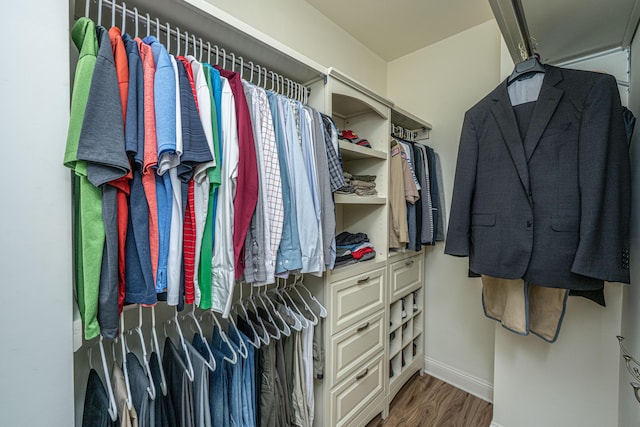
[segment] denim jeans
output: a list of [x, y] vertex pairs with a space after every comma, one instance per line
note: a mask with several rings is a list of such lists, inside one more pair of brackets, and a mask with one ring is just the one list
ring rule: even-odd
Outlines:
[[257, 425], [256, 414], [256, 396], [254, 348], [249, 342], [247, 337], [231, 325], [230, 327], [229, 337], [236, 351], [239, 351], [240, 344], [241, 340], [247, 348], [247, 358], [243, 359], [238, 353], [238, 363], [242, 363], [242, 396], [244, 424], [249, 426], [253, 426]]
[[114, 427], [115, 423], [111, 419], [108, 413], [109, 403], [109, 399], [101, 380], [95, 369], [91, 369], [89, 375], [85, 396], [83, 412], [82, 427]]
[[[228, 365], [229, 397], [229, 406], [231, 418], [234, 426], [239, 427], [244, 426], [243, 422], [242, 377], [242, 366], [240, 362], [233, 364], [225, 361], [224, 363]], [[212, 347], [231, 358], [232, 354], [226, 343], [223, 340], [218, 328], [215, 327], [212, 336]]]
[[204, 357], [208, 357], [207, 345], [212, 350], [216, 363], [216, 370], [209, 373], [209, 402], [211, 417], [211, 425], [214, 427], [231, 427], [230, 416], [229, 402], [228, 367], [227, 362], [223, 360], [225, 356], [218, 349], [214, 348], [208, 343], [206, 343], [198, 334], [194, 336], [193, 345]]

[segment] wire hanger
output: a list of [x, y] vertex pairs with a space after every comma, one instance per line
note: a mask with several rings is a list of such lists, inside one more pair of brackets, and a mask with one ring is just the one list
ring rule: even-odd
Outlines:
[[156, 323], [155, 310], [155, 306], [151, 306], [151, 317], [152, 321], [151, 330], [152, 337], [150, 341], [150, 345], [152, 353], [155, 353], [156, 359], [158, 363], [159, 367], [161, 380], [160, 383], [161, 391], [164, 396], [166, 396], [168, 392], [166, 379], [160, 356], [161, 352], [160, 351], [159, 344], [157, 336]]
[[269, 345], [271, 338], [279, 339], [280, 335], [279, 330], [272, 323], [271, 325], [275, 331], [273, 335], [270, 334], [265, 326], [265, 320], [259, 315], [257, 307], [253, 298], [253, 287], [251, 287], [249, 298], [246, 299], [247, 304], [252, 304], [254, 317], [258, 322], [264, 333], [260, 338], [265, 345]]
[[[116, 343], [119, 338], [120, 343], [122, 360], [122, 368], [124, 376], [127, 395], [126, 404], [127, 402], [127, 407], [130, 411], [133, 404], [128, 373], [128, 366], [126, 358], [127, 349], [126, 347], [124, 329], [124, 312], [122, 312], [120, 316], [120, 327], [121, 335], [116, 339]], [[115, 362], [115, 350], [113, 353]]]
[[149, 37], [150, 35], [151, 24], [150, 17], [149, 13], [146, 13], [146, 26], [147, 32], [146, 37]]
[[[138, 323], [136, 327], [128, 331], [128, 335], [133, 335], [133, 332], [135, 332], [139, 338], [142, 350], [143, 367], [149, 381], [149, 387], [147, 387], [147, 392], [152, 400], [155, 400], [156, 395], [156, 391], [149, 364], [149, 359], [146, 348], [144, 337], [142, 331], [142, 305], [138, 304]], [[130, 353], [130, 350], [126, 342], [125, 335], [123, 332], [122, 339], [124, 344], [126, 348]]]
[[188, 351], [184, 337], [178, 321], [178, 312], [176, 307], [174, 312], [174, 316], [166, 320], [163, 325], [164, 334], [168, 337], [166, 325], [174, 325], [174, 327], [179, 336], [180, 344], [183, 350], [187, 367], [186, 372], [187, 376], [192, 383], [195, 377], [192, 363]]
[[[244, 359], [248, 359], [248, 349], [233, 318], [230, 314], [227, 319], [229, 321], [230, 327], [229, 329], [233, 329], [234, 332], [238, 340], [238, 348], [239, 346], [238, 352]], [[228, 337], [231, 334], [227, 334]]]
[[276, 298], [276, 302], [282, 306], [288, 315], [287, 317], [294, 321], [293, 323], [289, 322], [289, 327], [299, 332], [303, 327], [302, 323], [298, 316], [292, 314], [293, 310], [289, 307], [289, 303], [285, 300], [279, 289], [279, 283], [281, 279], [276, 278], [276, 282], [275, 287], [268, 291]]
[[235, 72], [235, 62], [236, 58], [235, 57], [235, 53], [231, 52], [230, 55], [232, 57], [231, 62], [231, 71], [234, 72]]
[[252, 337], [248, 337], [250, 342], [256, 349], [260, 348], [261, 344], [261, 340], [259, 339], [259, 335], [250, 319], [247, 311], [243, 304], [242, 290], [242, 282], [239, 285], [240, 294], [240, 298], [233, 303], [232, 309], [240, 316], [239, 308], [243, 311], [244, 320], [250, 327], [252, 333]]
[[90, 369], [93, 369], [92, 358], [92, 353], [93, 347], [97, 345], [99, 347], [101, 359], [105, 381], [107, 388], [107, 392], [109, 400], [109, 404], [108, 411], [111, 420], [115, 422], [118, 418], [118, 414], [117, 407], [109, 374], [107, 364], [104, 348], [103, 340], [103, 336], [100, 334], [98, 342], [92, 345], [88, 349], [88, 356]]
[[[193, 331], [199, 334], [202, 339], [205, 340], [205, 337], [200, 324], [195, 314], [195, 304], [192, 304], [192, 310], [188, 311], [187, 314], [183, 314], [182, 321], [184, 321], [188, 318], [192, 320], [194, 325], [196, 326], [197, 331]], [[214, 357], [209, 346], [206, 345], [207, 352], [209, 356], [209, 360], [204, 362], [205, 364], [212, 372], [216, 370], [216, 362]]]
[[216, 326], [217, 327], [221, 337], [223, 341], [227, 346], [229, 348], [230, 352], [233, 355], [231, 359], [225, 355], [223, 359], [232, 364], [236, 364], [238, 360], [237, 354], [230, 341], [213, 310], [208, 310], [199, 318], [204, 321], [204, 316], [208, 314], [212, 318], [212, 322], [215, 330]]

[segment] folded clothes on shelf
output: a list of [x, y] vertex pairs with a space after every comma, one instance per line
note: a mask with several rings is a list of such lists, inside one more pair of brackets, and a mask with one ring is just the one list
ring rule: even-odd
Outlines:
[[342, 130], [339, 135], [339, 139], [345, 140], [351, 143], [361, 146], [371, 148], [371, 146], [368, 140], [363, 138], [358, 137], [358, 135], [352, 130]]
[[336, 236], [336, 260], [335, 265], [336, 267], [364, 261], [375, 258], [376, 253], [373, 245], [369, 240], [367, 234], [363, 233], [352, 233], [345, 231]]
[[340, 194], [355, 194], [359, 196], [373, 196], [377, 195], [376, 185], [375, 181], [376, 177], [375, 175], [355, 175], [343, 170], [343, 175], [345, 179], [345, 185], [336, 192]]

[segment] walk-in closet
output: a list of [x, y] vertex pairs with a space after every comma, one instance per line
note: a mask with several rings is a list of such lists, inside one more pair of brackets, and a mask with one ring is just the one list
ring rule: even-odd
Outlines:
[[5, 159], [1, 259], [5, 297], [1, 312], [0, 425], [79, 426], [514, 427], [631, 427], [640, 425], [640, 294], [636, 277], [640, 263], [638, 117], [640, 113], [640, 67], [637, 30], [640, 19], [639, 1], [517, 0], [404, 1], [362, 0], [38, 0], [30, 2], [7, 1], [0, 7], [6, 26], [5, 66], [0, 74]]

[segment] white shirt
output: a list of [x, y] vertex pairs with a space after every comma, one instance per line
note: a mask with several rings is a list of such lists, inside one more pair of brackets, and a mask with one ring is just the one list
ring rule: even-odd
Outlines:
[[218, 197], [215, 228], [215, 237], [212, 264], [212, 309], [221, 313], [225, 317], [229, 315], [233, 294], [235, 276], [234, 263], [233, 232], [234, 224], [234, 201], [237, 183], [239, 155], [237, 124], [234, 97], [229, 84], [226, 78], [221, 77], [222, 85], [221, 113], [222, 151], [221, 184], [218, 191]]
[[208, 162], [197, 164], [194, 169], [194, 207], [196, 223], [196, 246], [194, 268], [194, 282], [195, 304], [200, 305], [201, 292], [200, 286], [210, 286], [210, 284], [200, 284], [198, 278], [199, 265], [202, 246], [202, 242], [208, 211], [210, 184], [207, 173], [208, 169], [216, 166], [215, 155], [213, 145], [212, 108], [212, 97], [209, 90], [204, 73], [203, 65], [197, 61], [193, 56], [186, 56], [192, 68], [198, 103], [198, 113], [213, 160]]
[[178, 71], [177, 64], [175, 58], [171, 54], [170, 58], [174, 71], [176, 82], [176, 154], [164, 156], [159, 160], [159, 173], [161, 167], [167, 167], [171, 181], [173, 194], [172, 201], [172, 214], [169, 243], [169, 254], [167, 268], [167, 304], [173, 306], [178, 305], [180, 293], [180, 283], [182, 263], [183, 235], [182, 200], [181, 182], [177, 174], [177, 167], [179, 163], [183, 148], [180, 93]]

